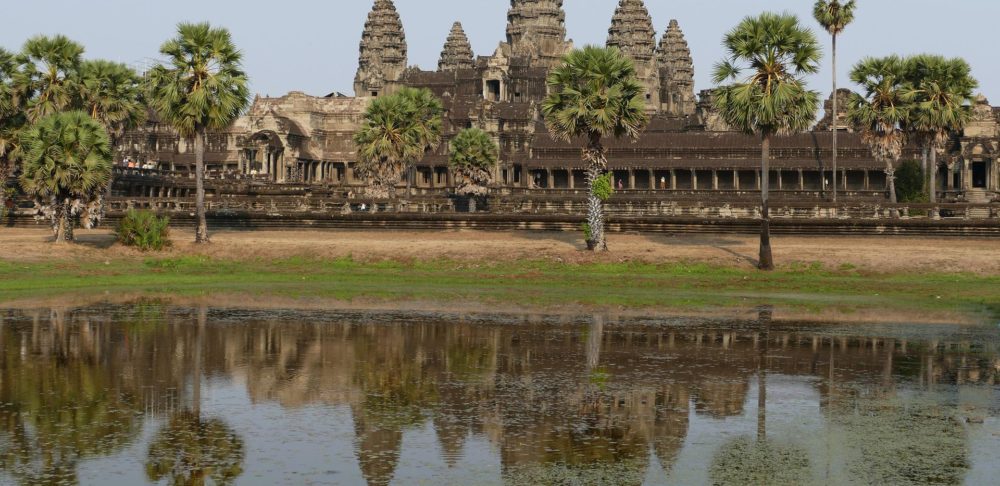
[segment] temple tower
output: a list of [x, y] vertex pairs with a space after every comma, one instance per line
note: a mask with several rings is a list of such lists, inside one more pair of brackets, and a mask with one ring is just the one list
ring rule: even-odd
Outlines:
[[661, 83], [660, 101], [661, 111], [676, 116], [695, 115], [697, 103], [694, 92], [694, 69], [690, 49], [676, 20], [671, 20], [668, 27], [663, 36], [658, 49], [658, 60]]
[[566, 39], [565, 12], [562, 7], [564, 0], [511, 0], [511, 7], [508, 12], [507, 41], [512, 50], [512, 55], [532, 58], [536, 66], [550, 67], [556, 64], [572, 46]]
[[471, 69], [474, 65], [474, 54], [470, 43], [460, 22], [455, 22], [445, 44], [439, 60], [438, 69], [441, 71], [456, 71], [462, 69]]
[[607, 42], [607, 47], [616, 47], [634, 61], [638, 77], [645, 89], [647, 106], [651, 112], [659, 109], [660, 85], [656, 54], [656, 35], [651, 18], [643, 0], [620, 0], [612, 19]]
[[394, 90], [407, 66], [407, 45], [401, 20], [392, 0], [376, 0], [365, 24], [360, 45], [359, 65], [354, 84], [356, 96], [377, 96]]

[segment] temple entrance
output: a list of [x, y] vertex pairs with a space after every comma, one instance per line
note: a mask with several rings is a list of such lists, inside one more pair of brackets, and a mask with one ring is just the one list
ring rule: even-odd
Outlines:
[[281, 182], [284, 178], [282, 168], [284, 147], [280, 139], [274, 132], [264, 131], [256, 134], [249, 139], [247, 144], [244, 148], [240, 169], [242, 174], [254, 177], [264, 177], [272, 181]]
[[971, 166], [972, 184], [972, 188], [987, 188], [987, 166], [985, 162], [973, 162]]

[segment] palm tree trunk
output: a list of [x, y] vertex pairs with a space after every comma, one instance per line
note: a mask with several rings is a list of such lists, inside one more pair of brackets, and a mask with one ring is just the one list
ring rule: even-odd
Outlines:
[[64, 235], [65, 237], [64, 229], [67, 223], [65, 214], [66, 206], [64, 202], [66, 198], [60, 198], [56, 200], [53, 208], [54, 214], [53, 213], [54, 223], [54, 233], [55, 237], [54, 242], [58, 244], [64, 242]]
[[929, 202], [933, 204], [937, 202], [937, 173], [938, 169], [937, 160], [937, 151], [935, 147], [931, 147], [930, 150], [929, 179], [929, 186], [928, 190], [929, 198]]
[[761, 182], [762, 222], [760, 237], [759, 262], [758, 269], [767, 271], [774, 270], [774, 265], [770, 241], [770, 232], [769, 197], [769, 169], [770, 147], [770, 135], [765, 133], [762, 137], [761, 170]]
[[74, 221], [72, 213], [72, 198], [65, 198], [63, 204], [63, 226], [64, 224], [63, 232], [65, 241], [70, 242], [74, 241]]
[[838, 158], [838, 126], [837, 122], [838, 116], [837, 75], [837, 34], [832, 35], [832, 54], [833, 74], [832, 121], [832, 199], [833, 203], [837, 203]]
[[197, 126], [195, 132], [194, 141], [196, 168], [196, 210], [198, 221], [195, 243], [209, 243], [205, 204], [205, 193], [204, 182], [205, 172], [204, 157], [205, 129], [201, 126]]
[[887, 166], [885, 171], [886, 175], [886, 181], [889, 194], [889, 199], [891, 204], [897, 204], [898, 202], [897, 196], [895, 188], [895, 175], [894, 177], [895, 170], [894, 166], [893, 161], [887, 159], [886, 164]]
[[922, 177], [924, 184], [924, 190], [927, 190], [928, 165], [929, 151], [929, 145], [922, 142], [921, 147], [921, 166], [923, 177]]
[[607, 165], [605, 151], [601, 141], [601, 135], [597, 133], [592, 133], [589, 138], [588, 145], [583, 158], [588, 162], [587, 177], [589, 191], [588, 200], [588, 223], [590, 230], [590, 239], [587, 243], [590, 250], [595, 251], [608, 251], [605, 232], [604, 202], [595, 194], [595, 183], [603, 175]]

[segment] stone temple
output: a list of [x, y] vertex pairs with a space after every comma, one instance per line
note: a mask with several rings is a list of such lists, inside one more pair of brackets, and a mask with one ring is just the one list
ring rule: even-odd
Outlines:
[[[584, 167], [578, 146], [554, 140], [547, 132], [538, 109], [546, 94], [545, 75], [574, 45], [567, 37], [563, 0], [511, 0], [505, 38], [490, 55], [475, 55], [460, 22], [442, 34], [443, 47], [437, 69], [428, 71], [409, 65], [404, 24], [391, 0], [375, 0], [362, 33], [353, 97], [335, 93], [319, 98], [295, 91], [278, 98], [256, 98], [247, 114], [226, 131], [211, 134], [207, 143], [207, 168], [213, 178], [248, 178], [264, 184], [320, 185], [348, 190], [365, 185], [354, 173], [355, 150], [351, 139], [370, 100], [406, 86], [427, 88], [443, 100], [446, 111], [444, 142], [418, 165], [410, 183], [416, 194], [441, 193], [454, 185], [448, 166], [447, 141], [463, 128], [478, 127], [494, 135], [501, 149], [501, 160], [495, 170], [496, 194], [578, 190], [584, 187]], [[637, 142], [609, 142], [609, 165], [624, 190], [692, 194], [717, 203], [760, 188], [759, 140], [729, 130], [713, 111], [710, 89], [695, 93], [693, 59], [680, 24], [672, 19], [659, 36], [643, 0], [621, 0], [610, 18], [607, 41], [633, 59], [646, 94], [651, 123]], [[775, 139], [772, 148], [771, 188], [788, 198], [817, 199], [834, 184], [847, 200], [884, 200], [887, 192], [884, 166], [873, 159], [860, 137], [845, 125], [843, 112], [834, 117], [828, 100], [826, 114], [813, 131]], [[974, 107], [974, 120], [964, 133], [955, 135], [943, 155], [937, 179], [942, 200], [983, 203], [1000, 197], [1000, 174], [996, 155], [1000, 150], [999, 112], [981, 97]], [[154, 163], [159, 169], [185, 171], [194, 166], [193, 143], [154, 121], [126, 138], [122, 154]], [[835, 123], [841, 132], [838, 173], [831, 174], [831, 127]], [[903, 159], [920, 160], [918, 147], [908, 146]]]

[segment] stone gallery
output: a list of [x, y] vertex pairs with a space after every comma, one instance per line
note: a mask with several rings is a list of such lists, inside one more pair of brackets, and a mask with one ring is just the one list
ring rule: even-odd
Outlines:
[[[404, 24], [391, 0], [376, 0], [364, 26], [353, 97], [335, 92], [321, 98], [294, 91], [280, 98], [256, 97], [250, 110], [226, 131], [208, 136], [206, 159], [209, 177], [361, 189], [365, 182], [354, 173], [355, 149], [352, 139], [370, 100], [404, 87], [428, 88], [444, 102], [445, 114], [443, 142], [417, 165], [405, 182], [417, 194], [437, 194], [455, 186], [454, 178], [448, 167], [448, 140], [464, 128], [477, 127], [492, 133], [501, 150], [494, 176], [496, 193], [584, 189], [584, 167], [578, 145], [555, 140], [548, 134], [538, 108], [546, 95], [546, 74], [574, 45], [567, 37], [562, 0], [511, 0], [505, 39], [491, 55], [475, 55], [459, 21], [447, 35], [436, 71], [409, 66]], [[715, 192], [714, 202], [736, 199], [761, 187], [759, 140], [729, 129], [713, 111], [711, 90], [695, 90], [693, 60], [679, 22], [671, 20], [660, 36], [642, 0], [622, 0], [611, 17], [607, 42], [634, 60], [639, 78], [645, 87], [650, 122], [638, 141], [609, 141], [609, 165], [618, 189], [688, 195]], [[773, 141], [770, 187], [787, 200], [815, 200], [834, 188], [854, 203], [887, 199], [885, 164], [877, 161], [845, 120], [848, 90], [838, 90], [840, 112], [835, 117], [827, 100], [825, 115], [810, 132], [778, 137]], [[954, 135], [938, 159], [937, 191], [942, 202], [988, 203], [1000, 196], [1000, 174], [994, 154], [1000, 149], [999, 113], [981, 96], [975, 101], [973, 120], [963, 133]], [[163, 170], [194, 171], [193, 143], [153, 119], [141, 130], [131, 133], [122, 140], [121, 155]], [[831, 127], [841, 132], [837, 174], [831, 170]], [[902, 160], [921, 160], [921, 149], [913, 142], [904, 149]]]

